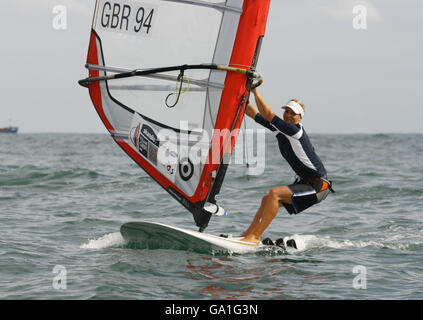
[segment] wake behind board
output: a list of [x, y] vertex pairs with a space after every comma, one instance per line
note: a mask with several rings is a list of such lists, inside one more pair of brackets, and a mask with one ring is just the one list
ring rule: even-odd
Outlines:
[[130, 222], [122, 225], [120, 231], [124, 239], [130, 243], [134, 243], [144, 248], [155, 249], [163, 248], [164, 249], [170, 249], [191, 250], [199, 252], [216, 252], [245, 253], [254, 252], [266, 249], [269, 246], [262, 243], [258, 244], [242, 241], [237, 237], [223, 237], [167, 225], [159, 223], [142, 221], [143, 222]]

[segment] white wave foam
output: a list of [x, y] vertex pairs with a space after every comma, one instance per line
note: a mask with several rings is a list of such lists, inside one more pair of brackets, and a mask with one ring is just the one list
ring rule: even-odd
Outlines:
[[294, 239], [296, 243], [297, 247], [297, 251], [302, 251], [311, 249], [316, 248], [320, 248], [324, 247], [337, 249], [348, 248], [362, 248], [370, 246], [380, 248], [398, 249], [402, 250], [408, 248], [410, 244], [386, 241], [367, 241], [335, 240], [328, 237], [320, 237], [313, 235], [300, 235], [296, 234], [294, 235], [285, 237], [284, 242], [290, 239]]
[[102, 249], [112, 247], [117, 247], [122, 246], [126, 244], [125, 240], [119, 232], [115, 232], [117, 233], [113, 233], [107, 234], [97, 239], [92, 239], [87, 241], [89, 242], [86, 243], [81, 245], [80, 248], [85, 249]]

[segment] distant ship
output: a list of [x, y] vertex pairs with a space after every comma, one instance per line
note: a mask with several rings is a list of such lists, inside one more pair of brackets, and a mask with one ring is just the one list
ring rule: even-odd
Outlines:
[[18, 127], [16, 127], [8, 126], [10, 127], [0, 128], [0, 133], [17, 133], [18, 131]]

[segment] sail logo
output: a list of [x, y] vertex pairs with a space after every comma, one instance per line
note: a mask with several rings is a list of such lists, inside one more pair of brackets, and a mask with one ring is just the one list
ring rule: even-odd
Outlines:
[[119, 0], [112, 1], [102, 0], [98, 11], [99, 15], [97, 18], [97, 26], [103, 30], [127, 34], [137, 36], [141, 36], [146, 37], [150, 36], [154, 28], [155, 18], [157, 11], [157, 6], [143, 4], [137, 1]]
[[162, 141], [160, 136], [160, 146], [157, 152], [157, 162], [160, 164], [159, 169], [170, 181], [174, 183], [176, 175], [177, 170], [177, 166], [179, 159], [179, 155], [177, 152], [177, 147], [173, 144], [168, 141]]
[[144, 136], [153, 143], [158, 146], [159, 146], [160, 141], [158, 140], [157, 135], [156, 135], [151, 127], [145, 124], [143, 124], [141, 131]]
[[143, 124], [140, 131], [139, 140], [139, 152], [151, 162], [155, 165], [157, 165], [157, 157], [158, 149], [160, 142], [153, 130], [149, 125]]
[[132, 143], [133, 143], [138, 151], [140, 143], [139, 140], [140, 130], [141, 124], [137, 124], [139, 125], [136, 127], [134, 132], [130, 134]]
[[154, 131], [151, 127], [145, 124], [139, 122], [136, 126], [131, 129], [130, 136], [131, 141], [135, 147], [135, 149], [152, 163], [157, 166], [157, 158], [158, 150], [160, 143], [160, 141]]

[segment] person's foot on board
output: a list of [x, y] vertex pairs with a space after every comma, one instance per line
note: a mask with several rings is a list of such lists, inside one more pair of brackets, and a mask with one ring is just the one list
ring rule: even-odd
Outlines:
[[258, 245], [259, 243], [260, 245], [260, 238], [257, 238], [253, 235], [249, 235], [240, 240], [246, 242], [250, 242]]

